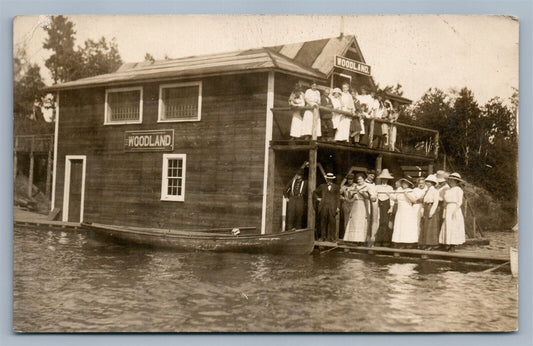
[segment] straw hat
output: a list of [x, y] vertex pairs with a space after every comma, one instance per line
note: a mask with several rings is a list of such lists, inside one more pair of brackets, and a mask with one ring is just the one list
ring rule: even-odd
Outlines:
[[455, 172], [451, 174], [448, 177], [448, 179], [453, 179], [461, 182], [465, 182], [464, 181], [459, 173]]
[[342, 94], [342, 92], [340, 88], [334, 88], [332, 92], [332, 94], [337, 94], [335, 93]]
[[336, 178], [334, 174], [332, 173], [327, 173], [325, 177], [327, 179], [334, 179]]
[[438, 182], [437, 176], [435, 174], [431, 174], [427, 176], [425, 180], [437, 184]]
[[405, 181], [406, 182], [411, 186], [415, 185], [409, 180], [405, 178], [402, 178], [397, 181], [401, 182]]
[[436, 173], [436, 178], [438, 183], [445, 182], [449, 175], [449, 173], [443, 170], [438, 170]]
[[383, 169], [379, 175], [378, 174], [377, 179], [394, 179], [394, 177], [390, 174], [388, 169]]

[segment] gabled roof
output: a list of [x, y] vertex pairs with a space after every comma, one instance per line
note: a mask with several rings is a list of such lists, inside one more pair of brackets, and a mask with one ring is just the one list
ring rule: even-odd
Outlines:
[[333, 69], [333, 55], [344, 55], [348, 49], [354, 45], [362, 61], [364, 60], [353, 35], [338, 37], [262, 48], [199, 56], [195, 56], [151, 62], [129, 63], [124, 64], [115, 72], [81, 79], [51, 86], [46, 88], [48, 91], [123, 84], [135, 82], [179, 78], [212, 75], [237, 72], [277, 70], [287, 72], [305, 78], [326, 80]]

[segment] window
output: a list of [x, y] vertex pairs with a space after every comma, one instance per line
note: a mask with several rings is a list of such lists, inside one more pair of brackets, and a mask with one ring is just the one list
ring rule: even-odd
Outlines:
[[158, 122], [164, 122], [199, 121], [201, 118], [202, 82], [188, 82], [190, 83], [185, 83], [162, 85], [160, 86], [159, 101], [159, 111]]
[[170, 201], [184, 201], [185, 187], [186, 154], [164, 154], [163, 157], [162, 180], [161, 200]]
[[105, 105], [105, 125], [118, 124], [133, 124], [142, 123], [142, 100], [143, 92], [142, 87], [135, 87], [131, 88], [119, 88], [106, 90]]

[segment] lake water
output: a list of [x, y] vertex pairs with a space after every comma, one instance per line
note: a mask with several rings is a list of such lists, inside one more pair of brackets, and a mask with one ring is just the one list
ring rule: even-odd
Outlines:
[[506, 273], [484, 273], [465, 267], [425, 262], [400, 263], [385, 259], [370, 259], [356, 255], [331, 252], [306, 256], [282, 256], [216, 253], [181, 253], [113, 244], [80, 231], [43, 229], [17, 226], [14, 235], [14, 330], [30, 332], [194, 332], [202, 331], [239, 332], [284, 332], [493, 331], [516, 330], [518, 322], [517, 279]]

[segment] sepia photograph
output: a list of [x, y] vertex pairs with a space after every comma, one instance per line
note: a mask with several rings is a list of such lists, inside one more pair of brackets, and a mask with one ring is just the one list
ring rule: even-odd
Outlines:
[[518, 180], [519, 18], [504, 15], [75, 15], [16, 15], [13, 25], [13, 333], [389, 333], [518, 332]]

